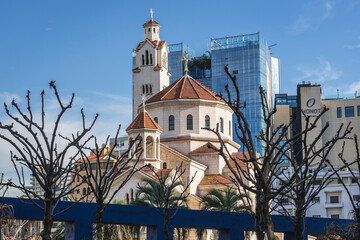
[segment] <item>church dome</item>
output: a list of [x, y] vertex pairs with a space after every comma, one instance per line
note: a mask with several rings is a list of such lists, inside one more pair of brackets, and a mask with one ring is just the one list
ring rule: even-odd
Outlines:
[[185, 75], [167, 87], [150, 98], [146, 102], [146, 104], [155, 102], [168, 100], [185, 99], [197, 99], [210, 100], [219, 101], [223, 102], [223, 100], [219, 97], [212, 91], [191, 77], [187, 75]]

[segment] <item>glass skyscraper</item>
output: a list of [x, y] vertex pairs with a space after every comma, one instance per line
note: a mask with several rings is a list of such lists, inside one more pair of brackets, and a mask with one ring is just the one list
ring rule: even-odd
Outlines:
[[[271, 105], [272, 99], [272, 89], [271, 60], [270, 53], [266, 40], [258, 33], [229, 37], [211, 39], [211, 50], [212, 90], [219, 94], [221, 92], [226, 97], [225, 89], [225, 85], [229, 83], [229, 91], [233, 97], [236, 93], [232, 85], [231, 81], [224, 70], [224, 66], [227, 65], [231, 74], [236, 76], [237, 82], [240, 92], [240, 100], [244, 105], [243, 111], [250, 126], [257, 152], [263, 153], [263, 144], [254, 137], [260, 134], [261, 129], [265, 127], [265, 123], [263, 120], [263, 114], [261, 110], [261, 100], [259, 92], [259, 86], [262, 86], [267, 93], [268, 101]], [[233, 140], [240, 144], [240, 141], [234, 133]], [[234, 117], [234, 123], [237, 121]]]
[[176, 44], [169, 44], [168, 47], [169, 51], [168, 58], [168, 68], [170, 75], [171, 73], [170, 80], [170, 84], [177, 80], [183, 76], [183, 64], [182, 60], [184, 56], [184, 53], [187, 52], [189, 58], [195, 57], [195, 51], [193, 50], [185, 44], [183, 43], [178, 43]]

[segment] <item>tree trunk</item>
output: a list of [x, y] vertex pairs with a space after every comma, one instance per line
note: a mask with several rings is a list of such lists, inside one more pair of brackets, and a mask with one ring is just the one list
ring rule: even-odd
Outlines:
[[263, 216], [263, 209], [262, 211], [263, 204], [260, 198], [261, 198], [259, 193], [258, 195], [257, 193], [256, 197], [256, 201], [255, 216], [255, 231], [257, 239], [258, 240], [264, 240], [264, 233], [262, 229], [263, 229], [263, 223], [264, 225], [262, 214]]
[[302, 216], [300, 212], [299, 214], [297, 210], [295, 216], [294, 228], [296, 237], [297, 240], [303, 240], [304, 238], [303, 233], [302, 220]]
[[44, 214], [43, 227], [44, 227], [40, 234], [42, 238], [42, 240], [51, 240], [51, 230], [53, 222], [52, 211], [53, 210], [52, 207], [53, 205], [51, 200], [50, 202], [50, 198], [47, 193], [45, 196], [45, 203]]
[[102, 225], [101, 221], [103, 206], [103, 201], [98, 201], [97, 204], [97, 210], [95, 222], [95, 233], [97, 240], [101, 240], [102, 238], [102, 233], [103, 223]]
[[166, 214], [164, 217], [164, 224], [163, 228], [165, 240], [169, 240], [169, 233], [168, 228], [169, 218]]
[[265, 225], [266, 232], [267, 238], [269, 240], [275, 240], [274, 227], [271, 217], [270, 212], [269, 206], [269, 202], [267, 201], [265, 201], [263, 205], [263, 214]]

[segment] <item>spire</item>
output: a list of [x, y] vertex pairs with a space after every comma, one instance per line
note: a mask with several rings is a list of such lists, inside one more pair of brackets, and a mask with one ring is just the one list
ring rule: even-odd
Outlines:
[[188, 66], [188, 62], [192, 60], [192, 59], [188, 57], [188, 53], [186, 52], [184, 52], [184, 57], [181, 59], [184, 63], [184, 76], [188, 76], [188, 71], [189, 73]]

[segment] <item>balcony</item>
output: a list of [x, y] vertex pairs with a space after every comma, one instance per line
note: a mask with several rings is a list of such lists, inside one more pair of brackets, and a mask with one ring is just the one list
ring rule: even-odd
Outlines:
[[325, 202], [325, 208], [340, 208], [344, 207], [344, 202]]

